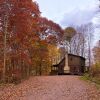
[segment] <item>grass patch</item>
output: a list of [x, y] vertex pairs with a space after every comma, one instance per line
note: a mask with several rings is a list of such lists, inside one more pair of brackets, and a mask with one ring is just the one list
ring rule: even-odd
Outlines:
[[87, 81], [91, 80], [89, 76], [89, 74], [85, 73], [87, 74], [85, 74], [80, 78], [83, 80]]
[[100, 89], [100, 78], [98, 77], [92, 77], [87, 73], [86, 73], [81, 77], [81, 81], [82, 80], [90, 82], [95, 83], [95, 85], [98, 86], [96, 87]]

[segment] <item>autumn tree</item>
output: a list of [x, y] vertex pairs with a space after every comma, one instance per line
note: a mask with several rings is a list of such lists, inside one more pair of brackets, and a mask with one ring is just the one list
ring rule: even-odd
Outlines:
[[64, 29], [64, 44], [69, 53], [71, 53], [72, 49], [71, 44], [71, 42], [74, 36], [77, 32], [76, 31], [73, 27], [68, 27]]
[[50, 20], [49, 20], [46, 18], [41, 17], [40, 20], [39, 29], [40, 27], [40, 38], [43, 39], [47, 40], [48, 43], [54, 44], [58, 45], [61, 41], [63, 36], [63, 31], [61, 27], [57, 24]]
[[[50, 21], [46, 18], [40, 17], [38, 21], [39, 21], [38, 24], [39, 31], [38, 29], [37, 33], [39, 36], [40, 40], [37, 41], [35, 46], [35, 43], [33, 47], [36, 46], [37, 48], [35, 49], [37, 50], [32, 52], [36, 52], [38, 51], [37, 55], [36, 53], [34, 54], [36, 57], [39, 65], [36, 66], [39, 66], [35, 68], [34, 71], [36, 71], [36, 76], [37, 74], [41, 75], [42, 74], [42, 70], [46, 70], [49, 71], [50, 67], [50, 63], [51, 61], [49, 57], [50, 55], [50, 48], [48, 48], [49, 46], [52, 47], [49, 45], [53, 45], [51, 46], [55, 45], [56, 49], [58, 45], [61, 41], [63, 35], [63, 31], [61, 27], [57, 24], [52, 21]], [[34, 60], [35, 61], [36, 61], [35, 57]], [[43, 42], [44, 44], [44, 45], [42, 44]], [[45, 65], [45, 66], [43, 65], [44, 63]], [[42, 48], [45, 47], [44, 49]], [[51, 56], [53, 56], [52, 54]], [[34, 48], [33, 49], [34, 51]], [[42, 56], [43, 55], [45, 56]], [[56, 58], [56, 55], [55, 56]]]
[[[22, 66], [20, 65], [23, 63], [30, 63], [30, 59], [28, 51], [28, 48], [30, 48], [30, 43], [34, 38], [33, 39], [29, 39], [34, 33], [32, 29], [36, 21], [38, 16], [39, 16], [40, 12], [39, 13], [38, 5], [34, 2], [31, 0], [24, 0], [24, 3], [23, 0], [17, 1], [19, 0], [4, 0], [0, 1], [1, 8], [0, 15], [1, 26], [0, 30], [1, 32], [1, 36], [4, 36], [4, 40], [2, 41], [4, 45], [2, 46], [4, 49], [4, 54], [3, 59], [4, 57], [3, 73], [3, 77], [5, 80], [5, 74], [7, 69], [9, 69], [8, 67], [12, 68], [10, 69], [15, 69]], [[10, 66], [7, 66], [7, 62], [10, 62], [9, 65]], [[8, 58], [8, 61], [7, 60]]]
[[97, 79], [94, 81], [98, 81], [99, 83], [100, 79], [100, 40], [99, 40], [93, 49], [94, 63], [93, 63], [90, 71], [90, 75], [91, 77]]
[[19, 77], [21, 80], [21, 78], [25, 78], [29, 76], [35, 71], [36, 75], [38, 74], [41, 75], [44, 70], [48, 70], [48, 68], [47, 67], [50, 61], [49, 56], [49, 49], [51, 49], [47, 47], [50, 45], [54, 45], [57, 48], [60, 43], [62, 42], [63, 32], [62, 28], [57, 24], [50, 20], [49, 20], [46, 18], [41, 17], [40, 14], [39, 8], [37, 3], [31, 0], [1, 0], [0, 3], [0, 64], [1, 62], [0, 69], [2, 73], [3, 71], [3, 80], [7, 79], [10, 80], [10, 78]]
[[99, 40], [95, 47], [93, 49], [94, 59], [95, 63], [100, 63], [100, 40]]

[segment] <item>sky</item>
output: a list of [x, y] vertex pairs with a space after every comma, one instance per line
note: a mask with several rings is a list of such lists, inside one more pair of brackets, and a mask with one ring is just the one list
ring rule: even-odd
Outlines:
[[[59, 24], [64, 28], [71, 25], [78, 25], [78, 26], [82, 24], [87, 24], [91, 22], [95, 24], [95, 25], [99, 25], [97, 17], [98, 14], [96, 12], [98, 8], [98, 0], [34, 0], [38, 2], [42, 16], [54, 21], [55, 22]], [[96, 29], [95, 34], [95, 40], [96, 40], [100, 39], [100, 35], [98, 29]]]

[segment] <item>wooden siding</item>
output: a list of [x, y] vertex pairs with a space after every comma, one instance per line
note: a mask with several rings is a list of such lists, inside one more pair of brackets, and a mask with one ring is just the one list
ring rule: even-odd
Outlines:
[[[84, 73], [85, 69], [85, 58], [83, 58], [83, 57], [71, 54], [68, 54], [68, 65], [70, 68], [70, 74], [76, 74], [80, 75]], [[61, 60], [61, 62], [55, 65], [52, 65], [51, 68], [52, 69], [50, 74], [66, 74], [64, 72], [65, 60], [65, 56], [64, 59]]]

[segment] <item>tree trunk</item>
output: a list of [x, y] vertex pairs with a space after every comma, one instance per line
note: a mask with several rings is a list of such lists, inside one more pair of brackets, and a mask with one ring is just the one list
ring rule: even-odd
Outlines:
[[8, 21], [8, 15], [5, 15], [4, 20], [4, 28], [5, 26], [4, 33], [4, 61], [3, 74], [3, 82], [5, 82], [5, 80], [6, 74], [5, 76], [6, 72], [6, 48], [7, 44], [6, 46], [7, 42], [6, 44], [7, 40], [7, 33]]

